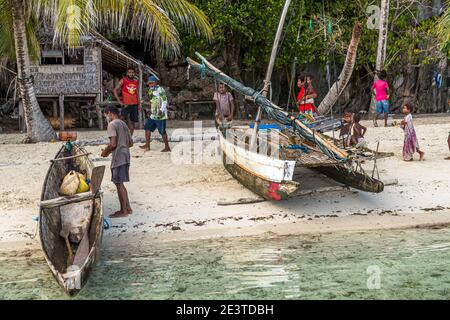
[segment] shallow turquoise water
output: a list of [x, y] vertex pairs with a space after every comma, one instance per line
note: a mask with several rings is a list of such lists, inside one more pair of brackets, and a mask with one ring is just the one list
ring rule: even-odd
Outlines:
[[[165, 244], [156, 244], [152, 242], [129, 245], [104, 246], [101, 261], [92, 274], [88, 284], [76, 299], [413, 299], [450, 299], [450, 229], [414, 229], [414, 230], [327, 234], [319, 236], [300, 236], [253, 238], [241, 238], [206, 240]], [[17, 252], [0, 255], [0, 299], [67, 299], [53, 279], [42, 256], [39, 252]]]

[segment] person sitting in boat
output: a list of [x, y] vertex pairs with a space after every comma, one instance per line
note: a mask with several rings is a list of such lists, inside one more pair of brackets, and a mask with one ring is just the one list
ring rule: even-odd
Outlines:
[[233, 121], [234, 109], [235, 109], [234, 104], [234, 99], [231, 93], [227, 91], [226, 87], [224, 83], [220, 83], [218, 87], [218, 92], [215, 91], [213, 99], [216, 104], [216, 112], [215, 114], [217, 123], [222, 123], [224, 120], [229, 121]]
[[306, 76], [303, 75], [298, 78], [298, 86], [300, 90], [297, 99], [297, 104], [300, 113], [311, 113], [316, 114], [316, 109], [314, 105], [314, 100], [317, 96], [312, 84], [313, 78], [310, 74]]
[[353, 117], [352, 133], [351, 138], [351, 145], [353, 145], [357, 148], [363, 148], [367, 146], [367, 144], [364, 138], [365, 133], [367, 132], [367, 128], [364, 126], [360, 125], [361, 115], [356, 113]]

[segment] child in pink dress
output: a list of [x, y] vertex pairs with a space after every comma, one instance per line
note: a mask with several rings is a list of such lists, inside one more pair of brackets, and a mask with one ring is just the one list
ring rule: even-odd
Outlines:
[[415, 152], [419, 153], [420, 157], [420, 161], [424, 160], [424, 153], [419, 148], [418, 140], [416, 134], [413, 124], [412, 117], [411, 113], [413, 109], [411, 103], [406, 103], [403, 108], [402, 112], [406, 115], [404, 119], [401, 123], [401, 128], [404, 130], [405, 134], [403, 149], [403, 157], [404, 161], [413, 161], [413, 156]]

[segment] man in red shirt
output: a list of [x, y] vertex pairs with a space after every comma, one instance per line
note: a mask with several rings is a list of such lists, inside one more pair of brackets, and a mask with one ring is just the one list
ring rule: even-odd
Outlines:
[[[138, 96], [139, 92], [139, 82], [135, 78], [135, 70], [132, 68], [128, 68], [126, 77], [122, 78], [114, 90], [114, 94], [116, 99], [121, 105], [121, 119], [126, 122], [129, 128], [131, 135], [133, 135], [136, 123], [139, 122], [139, 110], [138, 112], [139, 98]], [[122, 100], [120, 99], [119, 94], [119, 90], [121, 90], [122, 96]]]

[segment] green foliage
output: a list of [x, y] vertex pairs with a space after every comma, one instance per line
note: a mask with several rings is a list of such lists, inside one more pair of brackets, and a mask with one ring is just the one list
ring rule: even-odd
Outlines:
[[[35, 29], [40, 26], [37, 22], [41, 22], [54, 30], [54, 42], [58, 44], [73, 47], [79, 46], [82, 41], [82, 37], [97, 32], [125, 36], [131, 39], [144, 40], [161, 54], [170, 57], [177, 55], [180, 49], [179, 29], [185, 30], [199, 38], [203, 37], [208, 41], [212, 39], [211, 27], [205, 14], [188, 0], [45, 0], [28, 0], [24, 2], [27, 22], [27, 32], [30, 54], [35, 56], [39, 52], [39, 48], [35, 33]], [[9, 0], [0, 0], [0, 57], [14, 57], [14, 42], [12, 20]]]
[[446, 4], [447, 8], [442, 17], [438, 20], [437, 24], [436, 33], [439, 39], [440, 47], [441, 51], [449, 57], [450, 57], [450, 1], [447, 1]]
[[[15, 50], [13, 28], [13, 24], [12, 19], [11, 10], [9, 6], [8, 0], [0, 0], [0, 58], [15, 59]], [[30, 56], [33, 60], [39, 59], [40, 51], [38, 42], [35, 31], [37, 24], [36, 18], [29, 16], [27, 20], [27, 37]]]
[[[355, 69], [375, 70], [378, 41], [378, 29], [367, 28], [368, 15], [366, 11], [367, 6], [379, 3], [373, 0], [344, 1], [318, 0], [314, 1], [304, 0], [293, 0], [286, 20], [284, 37], [277, 57], [276, 66], [281, 69], [289, 66], [297, 56], [299, 64], [320, 63], [324, 65], [334, 58], [339, 66], [345, 59], [347, 47], [351, 37], [353, 27], [358, 20], [364, 23], [364, 29], [362, 34]], [[185, 34], [182, 35], [184, 45], [182, 49], [185, 56], [191, 56], [195, 50], [208, 55], [222, 51], [227, 44], [236, 40], [240, 46], [241, 70], [263, 70], [267, 64], [276, 30], [285, 0], [194, 0], [194, 3], [204, 10], [211, 23], [216, 41], [211, 45]], [[409, 11], [391, 5], [390, 14], [386, 67], [391, 72], [399, 72], [406, 64], [430, 63], [434, 59], [428, 50], [436, 40], [433, 31], [435, 23], [434, 19], [428, 19], [416, 24], [417, 6], [412, 6]], [[299, 29], [300, 33], [299, 42], [296, 41]], [[411, 5], [407, 2], [401, 2], [404, 6]], [[328, 33], [331, 26], [332, 34]], [[324, 31], [327, 35], [325, 39]]]

